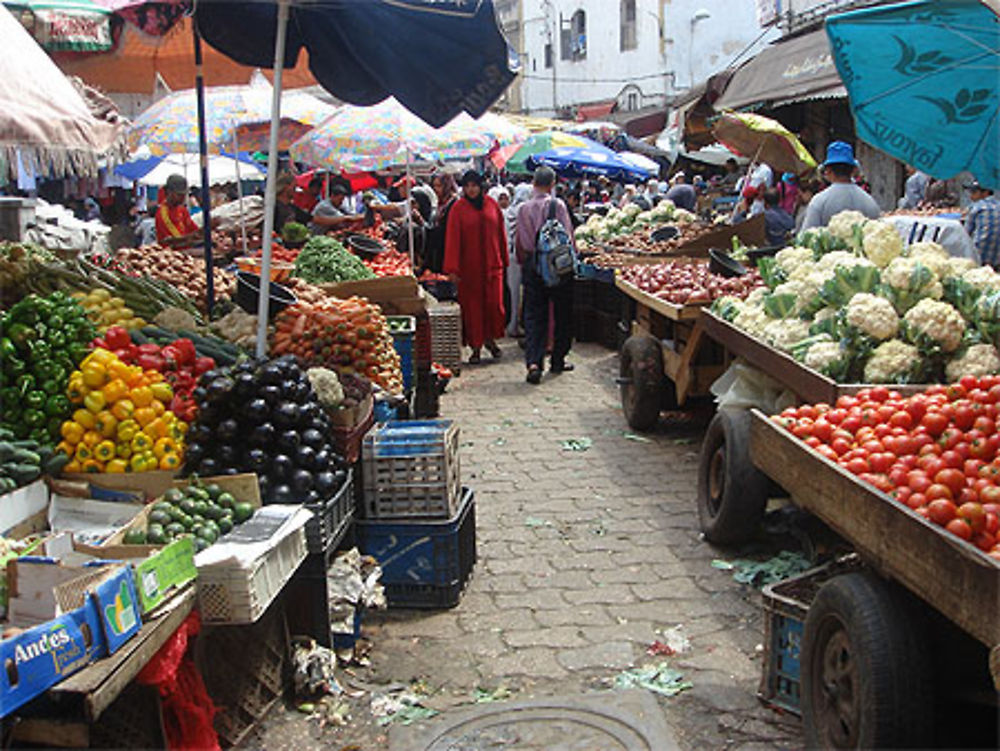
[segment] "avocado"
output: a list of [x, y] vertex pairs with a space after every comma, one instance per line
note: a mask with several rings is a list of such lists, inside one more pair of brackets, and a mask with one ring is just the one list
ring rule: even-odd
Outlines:
[[170, 514], [166, 510], [155, 509], [149, 513], [148, 521], [152, 524], [166, 525], [172, 522], [173, 520]]
[[146, 533], [140, 529], [130, 529], [125, 534], [123, 538], [123, 543], [127, 545], [137, 545], [146, 543]]
[[164, 544], [168, 541], [166, 537], [163, 525], [157, 524], [150, 524], [147, 530], [146, 539], [149, 544], [160, 545]]
[[233, 518], [235, 524], [241, 524], [250, 518], [253, 514], [254, 510], [252, 505], [248, 502], [239, 502], [234, 505], [233, 510], [234, 511]]
[[219, 495], [215, 502], [221, 507], [227, 509], [231, 509], [237, 501], [231, 493], [224, 492]]
[[163, 494], [163, 500], [172, 504], [180, 502], [184, 497], [183, 491], [177, 488], [170, 488]]
[[165, 529], [166, 534], [171, 537], [175, 537], [184, 533], [186, 529], [183, 524], [176, 522], [172, 522], [166, 526]]

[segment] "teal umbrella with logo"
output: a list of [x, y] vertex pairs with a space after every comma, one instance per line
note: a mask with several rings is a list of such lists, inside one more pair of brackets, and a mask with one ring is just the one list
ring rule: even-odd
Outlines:
[[825, 22], [834, 60], [849, 96], [859, 138], [938, 179], [947, 179], [968, 170], [984, 185], [1000, 189], [1000, 17], [982, 0], [922, 0], [882, 6], [832, 16]]

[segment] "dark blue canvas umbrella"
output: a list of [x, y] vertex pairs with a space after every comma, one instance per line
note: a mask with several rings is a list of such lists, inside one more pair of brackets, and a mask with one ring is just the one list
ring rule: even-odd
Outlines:
[[[309, 53], [311, 71], [323, 87], [342, 100], [357, 105], [372, 105], [392, 95], [419, 118], [438, 128], [463, 111], [477, 118], [499, 97], [516, 75], [517, 57], [498, 28], [492, 0], [366, 0], [360, 3], [341, 0], [283, 0], [248, 3], [204, 0], [196, 5], [196, 29], [212, 46], [242, 64], [274, 68], [274, 82], [262, 254], [261, 279], [269, 279], [277, 166], [277, 149], [282, 69], [296, 61], [303, 46]], [[259, 295], [257, 355], [265, 354], [269, 300], [267, 294]]]
[[[309, 51], [310, 70], [321, 85], [340, 100], [363, 107], [375, 104], [392, 95], [413, 113], [434, 127], [442, 126], [463, 110], [475, 117], [482, 115], [515, 78], [517, 61], [497, 25], [492, 0], [388, 0], [291, 2], [283, 66], [293, 67], [303, 47]], [[199, 32], [209, 44], [242, 64], [263, 67], [273, 66], [277, 27], [278, 2], [207, 2], [197, 3], [196, 19]]]
[[589, 139], [585, 139], [587, 144], [581, 147], [558, 147], [532, 155], [527, 160], [528, 166], [532, 168], [542, 165], [548, 166], [564, 177], [579, 177], [602, 176], [613, 180], [635, 182], [642, 181], [656, 175], [654, 170], [645, 169], [622, 155]]
[[828, 18], [826, 26], [836, 67], [847, 89], [858, 135], [870, 144], [939, 179], [947, 179], [968, 170], [985, 186], [1000, 188], [1000, 19], [982, 0], [921, 0], [855, 11]]

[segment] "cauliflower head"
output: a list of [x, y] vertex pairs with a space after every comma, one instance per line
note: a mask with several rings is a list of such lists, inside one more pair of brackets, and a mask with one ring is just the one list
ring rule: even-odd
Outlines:
[[827, 226], [827, 230], [834, 236], [849, 242], [853, 241], [854, 233], [854, 226], [859, 225], [863, 226], [870, 220], [860, 212], [852, 210], [847, 210], [834, 215], [830, 220]]
[[961, 276], [968, 271], [979, 267], [972, 259], [956, 257], [949, 257], [947, 265], [947, 270], [944, 276]]
[[[765, 327], [775, 320], [770, 318], [760, 306], [745, 304], [733, 321], [734, 325], [750, 334], [752, 336], [763, 339]], [[779, 321], [779, 323], [784, 323], [784, 321]]]
[[978, 377], [986, 375], [1000, 373], [1000, 354], [992, 344], [976, 344], [967, 348], [964, 353], [950, 361], [946, 366], [945, 373], [948, 382], [955, 382], [967, 375]]
[[989, 266], [979, 266], [966, 271], [961, 275], [961, 279], [974, 288], [982, 292], [987, 292], [1000, 291], [1000, 275]]
[[694, 222], [697, 220], [697, 216], [693, 213], [684, 209], [676, 209], [673, 215], [678, 224], [689, 224]]
[[928, 267], [940, 278], [948, 277], [950, 256], [943, 246], [934, 242], [919, 242], [913, 244], [905, 251], [905, 255]]
[[870, 260], [856, 255], [852, 252], [839, 250], [825, 254], [817, 263], [817, 267], [821, 270], [834, 272], [838, 267], [852, 268], [856, 266], [864, 266], [869, 267], [874, 265]]
[[920, 354], [917, 348], [898, 339], [890, 339], [875, 348], [864, 367], [864, 380], [868, 383], [909, 383], [919, 371], [921, 360]]
[[810, 248], [798, 246], [791, 246], [782, 249], [776, 253], [774, 257], [777, 264], [784, 272], [790, 276], [798, 269], [807, 264], [812, 264], [814, 259], [813, 252]]
[[837, 341], [819, 341], [811, 345], [800, 360], [808, 367], [825, 375], [829, 375], [834, 372], [843, 370], [846, 353]]
[[863, 250], [867, 258], [881, 268], [885, 268], [894, 259], [900, 256], [903, 250], [903, 244], [902, 239], [895, 227], [891, 222], [880, 220], [866, 222], [863, 229]]
[[949, 303], [926, 298], [921, 300], [909, 310], [903, 318], [909, 338], [913, 341], [925, 338], [939, 346], [943, 352], [953, 352], [959, 348], [966, 330], [966, 322], [959, 312]]
[[756, 287], [745, 299], [744, 301], [747, 307], [761, 307], [765, 298], [771, 293], [766, 287]]
[[890, 339], [896, 336], [899, 326], [899, 318], [892, 304], [885, 298], [869, 293], [858, 293], [851, 298], [846, 309], [846, 320], [849, 325], [879, 341]]
[[797, 319], [783, 319], [779, 320], [773, 320], [765, 326], [763, 333], [764, 340], [774, 347], [782, 351], [789, 351], [796, 343], [809, 336], [809, 322]]

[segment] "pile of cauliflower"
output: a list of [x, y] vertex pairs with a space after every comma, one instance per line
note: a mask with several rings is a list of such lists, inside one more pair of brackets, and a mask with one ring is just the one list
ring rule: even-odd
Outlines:
[[788, 353], [808, 367], [838, 381], [895, 384], [954, 381], [965, 375], [980, 376], [1000, 372], [1000, 275], [988, 266], [980, 267], [970, 260], [953, 258], [937, 243], [921, 242], [906, 248], [892, 223], [880, 220], [870, 221], [857, 212], [846, 211], [833, 217], [827, 229], [807, 237], [808, 246], [788, 247], [778, 252], [764, 275], [770, 287], [758, 289], [744, 300], [721, 298], [712, 308], [739, 328], [775, 348]]
[[593, 213], [586, 222], [575, 230], [575, 239], [579, 243], [602, 241], [629, 234], [637, 230], [651, 229], [668, 223], [687, 224], [695, 221], [697, 217], [689, 211], [677, 208], [672, 201], [663, 198], [652, 209], [644, 211], [636, 204], [630, 204], [622, 208], [611, 208], [605, 217]]

